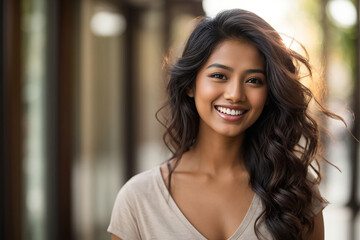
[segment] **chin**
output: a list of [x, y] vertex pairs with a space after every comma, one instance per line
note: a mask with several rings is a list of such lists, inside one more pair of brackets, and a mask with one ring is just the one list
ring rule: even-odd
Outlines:
[[219, 130], [218, 133], [223, 136], [225, 137], [229, 137], [233, 138], [242, 136], [244, 133], [244, 131], [234, 130], [226, 130], [222, 129], [224, 130]]

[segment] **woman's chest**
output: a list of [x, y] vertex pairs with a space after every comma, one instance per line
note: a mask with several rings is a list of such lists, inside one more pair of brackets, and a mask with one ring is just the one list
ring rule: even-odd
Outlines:
[[175, 182], [172, 193], [173, 198], [177, 206], [186, 218], [196, 230], [208, 239], [226, 239], [233, 235], [242, 223], [251, 205], [254, 195], [254, 194], [250, 187], [246, 184], [240, 184], [237, 182], [217, 182], [185, 181]]

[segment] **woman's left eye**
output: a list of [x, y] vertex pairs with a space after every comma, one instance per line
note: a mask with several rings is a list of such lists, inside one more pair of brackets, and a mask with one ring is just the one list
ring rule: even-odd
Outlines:
[[227, 80], [227, 77], [223, 74], [217, 73], [215, 73], [210, 76], [213, 78], [219, 78], [217, 79]]
[[263, 81], [261, 79], [257, 78], [249, 78], [246, 82], [248, 83], [262, 85], [263, 83]]

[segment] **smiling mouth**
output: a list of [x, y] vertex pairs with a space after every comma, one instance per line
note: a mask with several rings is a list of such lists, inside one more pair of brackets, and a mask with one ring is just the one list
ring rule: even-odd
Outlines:
[[242, 115], [248, 111], [246, 110], [237, 110], [229, 108], [222, 107], [218, 106], [215, 106], [215, 108], [218, 112], [231, 116], [238, 116]]

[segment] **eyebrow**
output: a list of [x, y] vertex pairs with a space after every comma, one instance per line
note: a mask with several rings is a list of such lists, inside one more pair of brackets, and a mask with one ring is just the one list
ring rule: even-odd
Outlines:
[[[214, 67], [219, 68], [225, 69], [226, 70], [233, 71], [233, 68], [230, 67], [222, 64], [216, 63], [214, 63], [210, 65], [206, 69]], [[247, 72], [245, 73], [261, 73], [265, 75], [266, 75], [266, 72], [264, 70], [258, 69], [249, 69], [245, 71]]]

